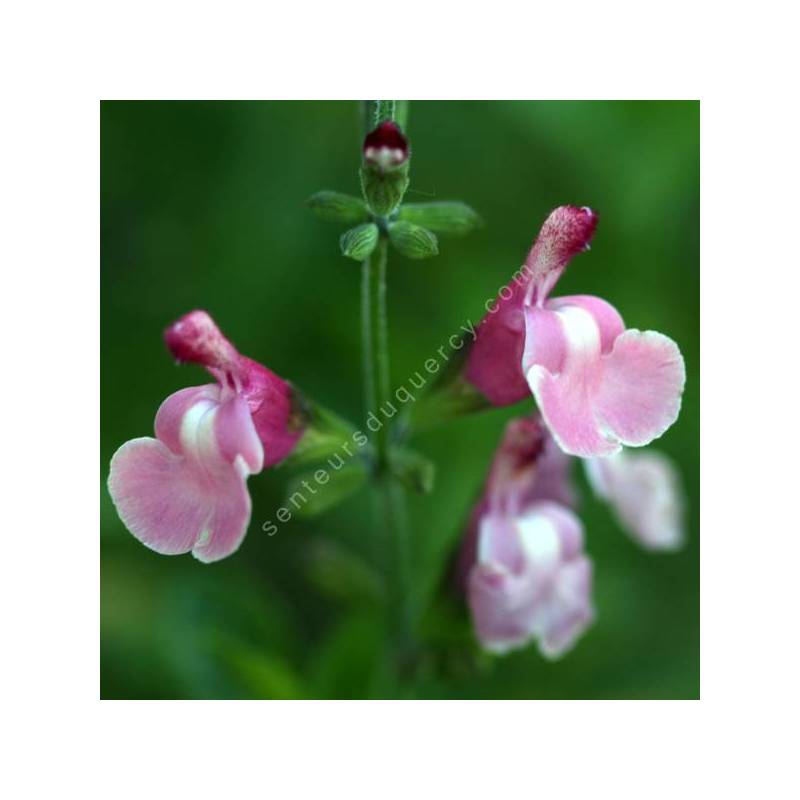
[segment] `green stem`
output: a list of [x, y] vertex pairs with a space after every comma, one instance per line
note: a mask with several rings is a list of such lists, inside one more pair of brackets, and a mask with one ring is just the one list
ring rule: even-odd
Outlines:
[[404, 131], [407, 126], [409, 100], [374, 100], [363, 102], [364, 124], [364, 133], [369, 132], [383, 121], [395, 121]]
[[388, 615], [392, 630], [391, 637], [397, 668], [403, 672], [411, 652], [412, 606], [406, 514], [406, 499], [404, 490], [390, 470], [390, 424], [380, 409], [390, 402], [390, 384], [386, 304], [386, 278], [388, 242], [382, 237], [374, 254], [363, 263], [362, 282], [362, 316], [364, 351], [366, 411], [368, 418], [377, 418], [382, 424], [378, 431], [371, 431], [374, 453], [374, 485], [376, 531], [382, 534], [379, 551], [379, 558], [387, 578], [387, 595]]
[[[383, 231], [375, 252], [362, 264], [362, 332], [364, 360], [366, 413], [374, 415], [382, 425], [376, 432], [370, 429], [374, 453], [373, 481], [377, 534], [381, 534], [380, 556], [387, 578], [387, 610], [391, 628], [390, 649], [394, 673], [400, 678], [413, 664], [413, 602], [411, 593], [410, 559], [405, 490], [390, 468], [390, 422], [381, 411], [391, 400], [391, 395], [386, 300], [386, 280], [388, 253], [388, 239]], [[408, 104], [404, 101], [368, 101], [365, 105], [365, 129], [370, 130], [381, 121], [389, 119], [404, 125]]]
[[[389, 400], [390, 386], [386, 299], [387, 240], [382, 237], [374, 253], [362, 263], [362, 338], [364, 343], [366, 406], [367, 415], [372, 413], [381, 420], [381, 407]], [[386, 471], [388, 458], [389, 424], [383, 419], [384, 424], [373, 434], [376, 473], [380, 475]]]

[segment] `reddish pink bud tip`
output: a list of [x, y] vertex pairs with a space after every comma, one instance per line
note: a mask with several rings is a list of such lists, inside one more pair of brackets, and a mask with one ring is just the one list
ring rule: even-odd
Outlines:
[[381, 168], [397, 166], [405, 162], [408, 157], [408, 141], [397, 124], [391, 121], [385, 121], [379, 125], [365, 137], [363, 148], [364, 160]]
[[178, 361], [197, 363], [210, 368], [225, 369], [235, 363], [239, 357], [237, 351], [221, 332], [209, 314], [202, 310], [196, 310], [186, 314], [166, 329], [164, 336], [167, 347]]
[[573, 256], [588, 249], [598, 223], [598, 214], [589, 207], [567, 206], [557, 207], [546, 219], [537, 238], [526, 259], [526, 266], [531, 278], [526, 302], [540, 305], [544, 302], [566, 266]]
[[541, 242], [546, 248], [552, 262], [556, 262], [559, 266], [580, 252], [588, 250], [599, 220], [598, 214], [587, 206], [579, 207], [566, 205], [555, 209], [546, 220], [540, 233], [537, 242]]

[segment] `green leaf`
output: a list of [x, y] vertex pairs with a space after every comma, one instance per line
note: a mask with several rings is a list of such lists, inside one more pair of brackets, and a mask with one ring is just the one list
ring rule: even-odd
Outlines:
[[373, 223], [365, 223], [349, 230], [342, 235], [340, 239], [340, 246], [343, 255], [358, 261], [363, 261], [373, 252], [377, 244], [379, 236], [379, 228]]
[[304, 561], [306, 578], [320, 593], [333, 600], [362, 608], [371, 607], [383, 601], [384, 591], [381, 575], [359, 555], [329, 537], [314, 541], [307, 547]]
[[240, 644], [232, 639], [219, 649], [222, 658], [234, 673], [239, 683], [245, 690], [248, 696], [260, 699], [303, 699], [307, 696], [299, 676], [287, 661], [282, 657]]
[[433, 490], [435, 479], [435, 465], [431, 460], [408, 448], [396, 448], [391, 455], [391, 468], [394, 475], [410, 490], [422, 494], [428, 494]]
[[392, 244], [401, 254], [411, 259], [425, 259], [438, 254], [438, 244], [437, 237], [430, 231], [418, 225], [405, 221], [398, 221], [389, 225], [389, 237]]
[[388, 217], [399, 206], [408, 187], [410, 180], [408, 176], [409, 162], [405, 161], [404, 163], [396, 167], [383, 170], [364, 164], [360, 170], [360, 177], [363, 194], [371, 211], [378, 217]]
[[464, 235], [482, 226], [482, 221], [478, 214], [468, 205], [459, 201], [437, 202], [406, 204], [402, 206], [399, 212], [399, 219], [408, 222], [423, 226], [436, 233], [455, 235]]
[[322, 513], [338, 504], [357, 491], [366, 482], [367, 474], [365, 465], [360, 461], [355, 461], [337, 469], [328, 463], [314, 470], [297, 476], [290, 481], [286, 491], [286, 500], [287, 508], [291, 507], [297, 517], [311, 517]]
[[403, 423], [407, 431], [416, 431], [447, 422], [457, 418], [491, 409], [491, 403], [473, 386], [460, 376], [455, 379], [434, 389], [409, 408], [409, 412]]
[[365, 203], [361, 198], [333, 191], [320, 191], [311, 196], [307, 201], [308, 206], [316, 216], [325, 221], [352, 225], [366, 221], [369, 215]]
[[347, 453], [344, 447], [358, 446], [362, 438], [351, 424], [335, 413], [311, 400], [296, 387], [293, 387], [293, 401], [295, 405], [291, 419], [296, 426], [304, 428], [304, 432], [291, 453], [283, 463], [290, 466], [298, 466], [321, 461], [339, 452]]
[[380, 694], [378, 683], [385, 668], [382, 662], [386, 633], [378, 608], [367, 606], [361, 612], [341, 618], [318, 645], [310, 671], [317, 695], [326, 699], [364, 699]]

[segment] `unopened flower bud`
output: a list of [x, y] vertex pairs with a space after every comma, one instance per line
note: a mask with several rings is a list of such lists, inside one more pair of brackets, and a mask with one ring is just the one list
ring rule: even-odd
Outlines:
[[358, 261], [362, 261], [368, 257], [374, 250], [377, 244], [379, 236], [379, 228], [373, 223], [365, 223], [347, 231], [340, 237], [340, 246], [343, 255]]
[[360, 174], [363, 194], [370, 209], [377, 216], [388, 216], [398, 207], [408, 186], [409, 147], [407, 140], [396, 123], [386, 120], [365, 137], [363, 148], [363, 161]]
[[367, 135], [363, 145], [363, 155], [365, 164], [384, 172], [397, 168], [407, 161], [409, 152], [408, 142], [397, 124], [391, 121], [385, 121]]
[[411, 259], [423, 259], [438, 255], [438, 244], [437, 237], [427, 229], [409, 222], [399, 221], [389, 225], [389, 235], [392, 245], [403, 255]]

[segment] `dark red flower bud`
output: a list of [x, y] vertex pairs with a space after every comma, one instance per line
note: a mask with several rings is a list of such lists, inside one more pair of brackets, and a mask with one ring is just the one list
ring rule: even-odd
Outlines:
[[365, 162], [383, 171], [399, 166], [407, 160], [409, 151], [408, 142], [398, 125], [391, 121], [385, 121], [379, 125], [365, 137], [363, 147], [363, 155]]

